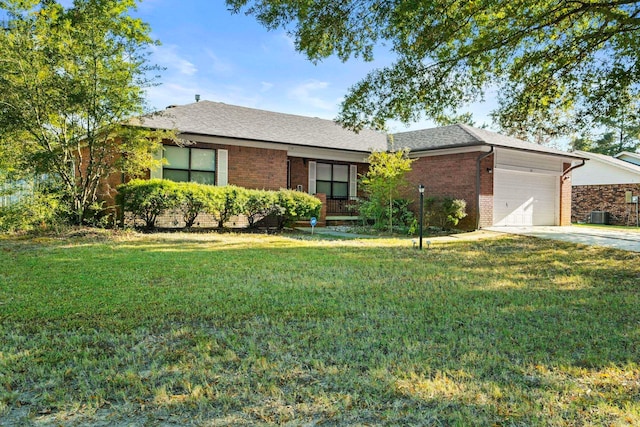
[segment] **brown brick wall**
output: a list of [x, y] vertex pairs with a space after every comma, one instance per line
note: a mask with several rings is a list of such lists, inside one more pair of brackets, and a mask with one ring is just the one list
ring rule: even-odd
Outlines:
[[[635, 225], [635, 205], [626, 203], [625, 198], [626, 191], [632, 191], [633, 195], [640, 195], [640, 184], [617, 184], [613, 185], [585, 185], [573, 186], [572, 191], [572, 199], [571, 220], [574, 222], [589, 222], [590, 211], [602, 211], [609, 212], [609, 223], [613, 225]], [[632, 220], [628, 222], [630, 210], [632, 214]]]
[[[465, 200], [467, 204], [467, 217], [460, 221], [457, 228], [464, 229], [475, 229], [478, 215], [476, 185], [476, 172], [477, 158], [482, 154], [477, 152], [438, 156], [422, 157], [415, 160], [412, 165], [412, 171], [406, 176], [415, 192], [410, 191], [407, 197], [414, 200], [418, 198], [417, 186], [422, 183], [425, 187], [425, 197], [434, 196], [442, 197], [446, 196]], [[481, 226], [490, 225], [493, 219], [493, 175], [487, 172], [485, 168], [493, 168], [492, 155], [482, 160], [481, 171], [481, 182], [482, 206], [488, 211], [483, 211], [480, 218]]]
[[297, 185], [302, 185], [302, 191], [308, 192], [308, 160], [298, 157], [289, 157], [290, 164], [291, 186], [292, 189], [297, 189]]
[[215, 149], [223, 149], [228, 150], [228, 184], [235, 185], [246, 188], [258, 189], [277, 190], [281, 188], [286, 188], [287, 182], [287, 171], [286, 167], [287, 153], [285, 150], [278, 150], [217, 144], [196, 143], [188, 147]]
[[287, 187], [287, 152], [284, 150], [276, 150], [244, 147], [228, 146], [222, 146], [218, 148], [223, 148], [228, 150], [228, 174], [229, 184], [247, 188], [272, 190], [276, 190]]

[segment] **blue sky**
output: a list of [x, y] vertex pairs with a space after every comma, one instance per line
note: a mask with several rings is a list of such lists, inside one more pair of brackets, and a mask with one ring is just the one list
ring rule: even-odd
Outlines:
[[[341, 99], [349, 88], [374, 68], [392, 63], [392, 55], [381, 46], [374, 62], [369, 63], [353, 59], [344, 63], [334, 57], [315, 65], [303, 55], [295, 51], [293, 41], [284, 30], [269, 31], [260, 25], [253, 17], [242, 14], [231, 14], [222, 0], [207, 1], [201, 0], [143, 0], [134, 14], [152, 26], [152, 35], [163, 44], [154, 48], [150, 61], [166, 68], [161, 75], [161, 85], [148, 90], [149, 105], [157, 110], [173, 104], [179, 105], [194, 102], [194, 94], [200, 94], [202, 99], [280, 112], [332, 119], [336, 117]], [[492, 102], [470, 106], [477, 124], [490, 123], [488, 115]], [[431, 122], [425, 120], [407, 127], [397, 122], [389, 123], [390, 130], [395, 131], [433, 127]]]

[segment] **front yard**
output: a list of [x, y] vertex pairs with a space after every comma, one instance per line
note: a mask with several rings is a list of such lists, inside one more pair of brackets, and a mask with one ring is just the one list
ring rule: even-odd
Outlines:
[[329, 425], [640, 425], [640, 254], [517, 237], [432, 245], [420, 253], [406, 240], [330, 241], [320, 237], [174, 233], [153, 235], [126, 234], [30, 239], [0, 238], [0, 425], [130, 425], [262, 425], [266, 424]]

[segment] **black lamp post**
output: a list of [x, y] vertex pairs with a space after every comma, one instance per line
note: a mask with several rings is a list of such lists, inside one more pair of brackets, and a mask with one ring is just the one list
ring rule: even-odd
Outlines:
[[421, 184], [419, 184], [418, 188], [420, 196], [419, 220], [419, 249], [422, 250], [423, 232], [423, 216], [424, 202], [423, 204], [425, 187]]

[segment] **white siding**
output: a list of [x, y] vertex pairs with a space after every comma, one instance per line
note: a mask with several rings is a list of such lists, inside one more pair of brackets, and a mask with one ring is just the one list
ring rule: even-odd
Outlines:
[[640, 173], [634, 173], [612, 165], [593, 159], [589, 159], [584, 166], [577, 168], [572, 171], [572, 185], [600, 185], [623, 184], [640, 183]]
[[563, 160], [557, 157], [522, 151], [498, 149], [496, 152], [496, 160], [495, 167], [500, 169], [515, 170], [515, 171], [541, 173], [559, 176], [562, 172], [563, 164]]

